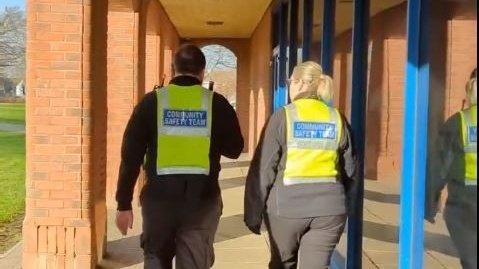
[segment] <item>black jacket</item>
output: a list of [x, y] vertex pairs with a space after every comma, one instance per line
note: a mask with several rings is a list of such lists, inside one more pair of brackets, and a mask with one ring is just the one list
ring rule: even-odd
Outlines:
[[462, 128], [462, 118], [459, 112], [449, 118], [440, 129], [438, 138], [433, 142], [428, 159], [428, 170], [426, 196], [425, 218], [430, 221], [433, 222], [439, 206], [441, 192], [447, 184], [448, 195], [446, 206], [449, 210], [459, 210], [464, 212], [464, 218], [476, 219], [477, 213], [477, 186], [465, 186], [465, 159]]
[[[135, 184], [139, 174], [141, 166], [143, 163], [147, 178], [147, 182], [142, 192], [142, 200], [155, 199], [171, 200], [194, 199], [203, 199], [217, 198], [220, 194], [218, 179], [220, 168], [220, 155], [230, 158], [237, 158], [242, 151], [244, 143], [236, 113], [227, 100], [220, 94], [214, 92], [212, 110], [212, 127], [210, 153], [210, 175], [167, 175], [157, 176], [156, 171], [157, 145], [157, 104], [156, 91], [147, 94], [135, 108], [124, 133], [121, 155], [121, 161], [116, 196], [119, 210], [128, 210], [132, 208], [131, 203]], [[188, 76], [177, 76], [170, 83], [181, 86], [189, 86], [201, 84], [198, 79]]]

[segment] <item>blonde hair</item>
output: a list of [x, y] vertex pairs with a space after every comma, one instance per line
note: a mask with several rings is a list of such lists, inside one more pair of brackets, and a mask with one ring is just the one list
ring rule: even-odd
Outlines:
[[332, 80], [330, 76], [324, 74], [321, 66], [317, 63], [313, 61], [307, 61], [297, 65], [293, 71], [292, 77], [295, 79], [300, 79], [308, 84], [308, 89], [303, 93], [310, 96], [315, 96], [321, 98], [325, 102], [329, 103], [333, 98], [333, 84]]
[[477, 81], [476, 79], [472, 79], [468, 81], [466, 88], [466, 99], [468, 102], [470, 106], [477, 105]]
[[467, 101], [468, 101], [470, 106], [477, 105], [477, 67], [472, 73], [468, 82], [466, 86]]

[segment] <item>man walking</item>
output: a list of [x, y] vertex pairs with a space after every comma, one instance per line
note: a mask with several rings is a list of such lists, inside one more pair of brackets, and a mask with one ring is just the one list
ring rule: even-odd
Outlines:
[[222, 211], [222, 203], [218, 181], [221, 155], [231, 158], [238, 158], [243, 148], [243, 142], [237, 117], [233, 108], [223, 96], [201, 87], [206, 63], [205, 56], [198, 47], [188, 44], [180, 47], [175, 56], [174, 63], [175, 76], [167, 87], [148, 93], [136, 107], [125, 131], [122, 148], [122, 157], [116, 198], [118, 203], [117, 226], [125, 236], [133, 221], [131, 202], [135, 185], [142, 163], [146, 171], [147, 181], [140, 194], [143, 220], [143, 233], [141, 237], [141, 245], [144, 251], [145, 268], [172, 268], [172, 260], [176, 255], [176, 269], [201, 269], [210, 268], [214, 262], [213, 241]]

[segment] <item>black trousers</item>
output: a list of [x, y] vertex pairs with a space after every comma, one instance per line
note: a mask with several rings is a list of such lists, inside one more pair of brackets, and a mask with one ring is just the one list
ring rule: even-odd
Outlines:
[[199, 199], [195, 199], [183, 201], [174, 201], [149, 199], [142, 201], [143, 233], [141, 236], [141, 245], [144, 251], [144, 269], [168, 269], [172, 268], [172, 261], [175, 256], [176, 269], [204, 269], [211, 268], [214, 262], [214, 252], [213, 248], [214, 238], [222, 211], [222, 202], [220, 197], [205, 200]]
[[284, 218], [273, 214], [266, 214], [265, 221], [270, 238], [271, 260], [269, 264], [269, 269], [323, 269], [329, 266], [332, 254], [337, 244], [344, 229], [347, 215], [327, 216], [311, 218], [297, 219]]
[[446, 206], [444, 214], [444, 218], [452, 240], [459, 254], [462, 268], [467, 269], [477, 269], [477, 209], [468, 210], [457, 206]]

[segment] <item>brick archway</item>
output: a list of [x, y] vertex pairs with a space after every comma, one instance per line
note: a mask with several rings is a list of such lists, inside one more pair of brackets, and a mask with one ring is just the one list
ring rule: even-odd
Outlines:
[[250, 39], [222, 38], [215, 38], [213, 39], [193, 39], [184, 41], [191, 42], [201, 47], [209, 45], [220, 45], [225, 47], [234, 53], [237, 58], [237, 77], [236, 92], [237, 112], [242, 132], [245, 142], [244, 152], [248, 152], [250, 140], [249, 137], [250, 119], [249, 112], [250, 114], [249, 93], [251, 88], [250, 81]]
[[[215, 82], [214, 87], [214, 91], [223, 95], [231, 104], [236, 103], [237, 88], [236, 84], [238, 79], [237, 74], [237, 58], [233, 51], [219, 44], [213, 44], [200, 47], [206, 58], [206, 67], [203, 85], [212, 80]], [[221, 54], [216, 55], [217, 51]]]

